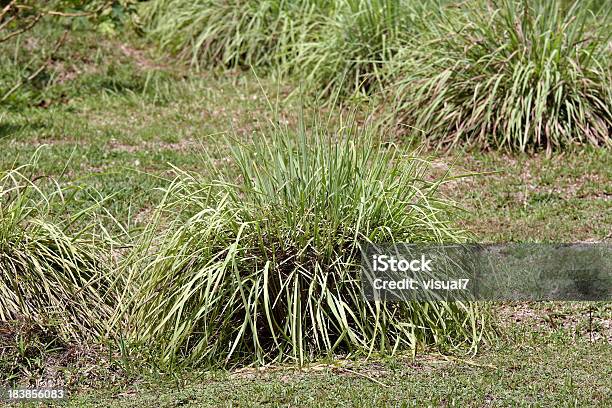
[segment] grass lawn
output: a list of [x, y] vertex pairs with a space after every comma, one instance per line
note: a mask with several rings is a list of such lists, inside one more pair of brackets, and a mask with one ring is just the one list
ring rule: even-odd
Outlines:
[[544, 303], [540, 304], [499, 306], [498, 315], [505, 317], [506, 329], [501, 339], [472, 358], [445, 357], [432, 350], [415, 356], [399, 356], [395, 358], [374, 358], [370, 360], [345, 360], [323, 361], [298, 369], [290, 366], [206, 372], [178, 372], [173, 375], [127, 371], [123, 379], [112, 384], [74, 390], [63, 406], [155, 407], [206, 406], [466, 406], [609, 406], [612, 401], [610, 384], [612, 349], [610, 342], [612, 311], [609, 304], [593, 305], [593, 338], [589, 334], [588, 306], [580, 303]]
[[609, 380], [612, 370], [609, 364], [605, 364], [612, 356], [610, 345], [602, 342], [592, 344], [583, 340], [573, 341], [570, 336], [558, 332], [545, 334], [531, 332], [521, 332], [522, 340], [514, 339], [511, 345], [503, 345], [476, 358], [459, 361], [448, 360], [435, 354], [422, 356], [415, 359], [400, 357], [391, 361], [369, 362], [343, 362], [316, 365], [300, 371], [287, 369], [225, 373], [181, 379], [183, 386], [178, 388], [171, 383], [145, 382], [122, 389], [103, 390], [80, 394], [68, 404], [74, 406], [93, 406], [100, 404], [119, 407], [200, 405], [207, 406], [231, 405], [244, 406], [260, 405], [325, 406], [489, 406], [518, 406], [525, 405], [548, 406], [608, 406], [611, 401]]
[[[108, 200], [105, 207], [123, 226], [132, 227], [146, 223], [149, 212], [160, 196], [155, 188], [166, 186], [172, 165], [184, 169], [202, 169], [203, 152], [211, 152], [226, 167], [224, 133], [247, 140], [273, 116], [266, 94], [276, 107], [276, 95], [284, 99], [289, 90], [249, 73], [193, 75], [177, 64], [153, 57], [139, 42], [89, 38], [84, 36], [72, 38], [62, 53], [61, 79], [51, 89], [36, 95], [30, 105], [18, 103], [0, 113], [0, 169], [27, 163], [35, 153], [39, 154], [35, 175], [51, 176], [63, 184], [75, 183], [92, 187]], [[493, 305], [494, 314], [500, 317], [501, 338], [469, 358], [444, 357], [434, 350], [421, 350], [416, 357], [407, 356], [390, 359], [320, 361], [301, 370], [289, 366], [202, 373], [178, 372], [171, 375], [122, 367], [123, 377], [92, 379], [75, 383], [66, 406], [175, 406], [260, 405], [361, 406], [406, 405], [463, 406], [469, 405], [612, 406], [612, 309], [609, 303], [543, 303], [537, 304]], [[565, 242], [610, 240], [612, 228], [612, 156], [609, 150], [584, 148], [547, 157], [491, 152], [422, 152], [432, 159], [434, 173], [481, 174], [457, 179], [442, 186], [444, 194], [458, 202], [465, 211], [458, 212], [456, 221], [482, 242]], [[301, 103], [295, 96], [281, 103], [278, 116], [289, 124], [297, 121]], [[85, 206], [95, 198], [84, 195], [78, 205]]]

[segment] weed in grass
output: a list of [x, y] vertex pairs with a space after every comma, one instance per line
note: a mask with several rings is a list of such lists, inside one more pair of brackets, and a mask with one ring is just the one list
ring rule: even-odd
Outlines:
[[432, 343], [442, 348], [477, 347], [483, 334], [484, 314], [477, 304], [433, 302], [392, 305], [364, 300], [359, 281], [359, 242], [458, 242], [465, 236], [448, 225], [447, 218], [450, 207], [435, 194], [441, 180], [425, 182], [426, 165], [419, 159], [401, 156], [396, 149], [379, 147], [372, 132], [359, 130], [351, 121], [330, 134], [320, 124], [296, 132], [276, 127], [250, 145], [234, 145], [231, 150], [236, 173], [210, 167], [212, 179], [179, 170], [140, 245], [128, 261], [130, 287], [137, 288], [126, 310], [133, 339], [159, 348], [162, 361], [172, 364], [183, 362], [217, 366], [290, 360], [301, 363], [315, 357], [343, 353], [367, 354], [375, 352], [387, 353]]
[[580, 1], [567, 3], [546, 1], [522, 2], [503, 0], [490, 9], [477, 3], [452, 14], [447, 13], [445, 20], [434, 24], [446, 29], [446, 35], [436, 34], [432, 40], [405, 50], [388, 69], [397, 72], [404, 71], [392, 91], [395, 95], [394, 112], [402, 123], [419, 130], [435, 144], [452, 145], [465, 143], [487, 148], [501, 148], [521, 150], [544, 148], [550, 150], [576, 143], [611, 147], [610, 131], [612, 127], [612, 76], [610, 68], [610, 14], [591, 14], [599, 8], [587, 7]]

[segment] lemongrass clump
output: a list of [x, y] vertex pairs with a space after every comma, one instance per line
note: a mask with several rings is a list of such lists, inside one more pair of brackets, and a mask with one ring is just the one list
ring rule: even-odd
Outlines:
[[435, 302], [387, 304], [365, 300], [359, 279], [360, 243], [408, 242], [433, 243], [461, 241], [465, 235], [448, 224], [449, 206], [437, 196], [437, 188], [442, 180], [425, 181], [426, 163], [416, 157], [404, 157], [397, 149], [380, 146], [370, 131], [360, 131], [350, 124], [331, 134], [317, 126], [295, 133], [278, 127], [256, 138], [254, 144], [232, 147], [233, 172], [209, 169], [215, 178], [179, 171], [139, 248], [132, 254], [131, 279], [137, 289], [127, 309], [133, 339], [159, 347], [163, 362], [187, 361], [216, 366], [245, 363], [265, 363], [290, 360], [302, 363], [314, 357], [345, 353], [366, 354], [374, 352], [390, 353], [427, 344], [443, 347], [477, 347], [483, 328], [483, 314], [476, 304], [457, 302]]
[[52, 326], [66, 341], [76, 341], [97, 338], [106, 334], [107, 324], [113, 313], [116, 298], [113, 294], [112, 261], [106, 241], [96, 236], [91, 228], [92, 224], [85, 219], [91, 209], [86, 209], [72, 215], [68, 214], [65, 200], [67, 191], [58, 187], [50, 192], [45, 192], [25, 173], [31, 165], [0, 173], [0, 321], [20, 320], [24, 319], [45, 326]]
[[320, 10], [317, 3], [326, 3], [310, 0], [292, 1], [278, 0], [253, 1], [233, 0], [229, 1], [211, 0], [188, 1], [182, 0], [156, 0], [144, 5], [142, 15], [148, 34], [157, 41], [163, 48], [190, 56], [194, 65], [206, 67], [263, 67], [281, 64], [290, 57], [292, 48], [295, 44], [300, 43], [315, 24]]
[[484, 6], [479, 3], [467, 5], [446, 15], [445, 19], [433, 23], [438, 29], [429, 41], [422, 40], [404, 51], [388, 69], [397, 73], [403, 71], [393, 88], [395, 120], [413, 131], [417, 131], [434, 144], [448, 145], [467, 144], [487, 148], [500, 148], [516, 150], [555, 149], [572, 144], [589, 144], [597, 146], [611, 146], [610, 131], [612, 127], [612, 77], [610, 67], [610, 19], [597, 7], [588, 7], [588, 2], [521, 1], [505, 0]]

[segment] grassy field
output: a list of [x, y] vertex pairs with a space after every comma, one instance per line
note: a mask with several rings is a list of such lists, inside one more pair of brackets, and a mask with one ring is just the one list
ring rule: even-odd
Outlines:
[[403, 357], [388, 360], [323, 362], [300, 370], [284, 367], [186, 376], [177, 380], [178, 384], [167, 381], [143, 381], [127, 387], [101, 390], [80, 394], [70, 402], [69, 406], [94, 406], [101, 404], [120, 407], [153, 406], [251, 406], [255, 405], [278, 406], [521, 406], [605, 406], [610, 404], [610, 386], [607, 379], [612, 373], [609, 364], [603, 363], [612, 356], [609, 343], [575, 339], [570, 330], [526, 330], [523, 323], [523, 329], [517, 331], [504, 343], [472, 359], [455, 360], [432, 353], [415, 358]]
[[[291, 93], [292, 86], [261, 78], [248, 71], [196, 73], [167, 57], [159, 57], [139, 39], [100, 39], [94, 35], [70, 35], [54, 64], [55, 79], [50, 87], [28, 89], [29, 98], [15, 99], [0, 112], [0, 169], [27, 164], [35, 154], [39, 155], [33, 175], [53, 178], [61, 185], [82, 185], [84, 193], [69, 204], [75, 211], [105, 197], [107, 229], [136, 231], [147, 224], [172, 176], [172, 167], [203, 172], [211, 155], [217, 168], [229, 167], [226, 134], [247, 142], [275, 118], [291, 127], [298, 124], [303, 105], [305, 117], [314, 116], [318, 110]], [[18, 375], [28, 381], [43, 377], [68, 379], [71, 394], [66, 406], [250, 406], [254, 405], [333, 406], [419, 405], [448, 406], [530, 405], [543, 406], [606, 406], [612, 404], [609, 379], [612, 375], [612, 309], [609, 303], [545, 303], [493, 305], [492, 311], [499, 326], [500, 338], [482, 346], [475, 357], [444, 356], [434, 349], [417, 350], [417, 356], [401, 355], [397, 358], [345, 359], [324, 360], [299, 368], [289, 365], [200, 372], [190, 369], [167, 372], [152, 366], [142, 367], [130, 359], [130, 351], [87, 350], [85, 346], [57, 352], [43, 352], [41, 362], [26, 358], [14, 364], [12, 355], [0, 353], [0, 369], [22, 365]], [[443, 184], [442, 193], [463, 209], [453, 213], [454, 221], [483, 242], [557, 242], [602, 241], [611, 239], [612, 156], [608, 150], [581, 146], [550, 155], [459, 150], [441, 151], [420, 149], [419, 154], [432, 160], [432, 177], [443, 174], [468, 175]], [[389, 136], [405, 153], [412, 153], [412, 148], [393, 136]]]
[[[218, 74], [210, 73], [191, 75], [183, 66], [156, 59], [131, 43], [115, 43], [107, 40], [99, 46], [92, 39], [75, 37], [65, 56], [74, 65], [63, 67], [60, 76], [77, 75], [71, 83], [61, 81], [43, 96], [33, 100], [33, 105], [45, 102], [45, 107], [22, 106], [3, 113], [0, 136], [4, 154], [0, 159], [3, 167], [27, 163], [40, 148], [39, 172], [65, 181], [86, 183], [95, 187], [103, 195], [115, 194], [109, 210], [122, 222], [138, 222], [138, 212], [146, 211], [156, 201], [150, 191], [163, 185], [171, 164], [185, 170], [202, 170], [203, 151], [211, 152], [223, 159], [222, 135], [239, 135], [247, 141], [252, 133], [266, 128], [278, 108], [283, 122], [295, 126], [302, 104], [298, 97], [288, 98], [290, 88], [257, 78], [251, 73]], [[608, 150], [585, 147], [567, 150], [552, 156], [454, 150], [443, 152], [425, 151], [420, 154], [432, 159], [437, 173], [444, 173], [449, 169], [453, 175], [480, 173], [476, 176], [452, 181], [444, 186], [444, 193], [468, 211], [461, 215], [461, 223], [485, 241], [566, 241], [599, 240], [609, 238], [611, 215], [605, 210], [609, 208], [612, 159]], [[99, 62], [91, 62], [80, 51], [100, 55]], [[275, 106], [282, 99], [282, 108]], [[75, 95], [52, 98], [70, 93]]]

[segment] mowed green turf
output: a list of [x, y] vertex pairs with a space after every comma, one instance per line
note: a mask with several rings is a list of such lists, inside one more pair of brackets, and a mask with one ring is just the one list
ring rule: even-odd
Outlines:
[[[288, 367], [271, 367], [264, 369], [247, 369], [231, 372], [185, 372], [170, 376], [154, 376], [149, 373], [139, 373], [121, 384], [73, 392], [68, 399], [58, 406], [83, 407], [113, 407], [254, 406], [450, 406], [454, 407], [475, 406], [609, 406], [612, 402], [612, 389], [609, 379], [612, 375], [610, 339], [591, 342], [588, 336], [576, 335], [573, 329], [562, 327], [562, 321], [568, 322], [580, 315], [580, 306], [563, 319], [563, 313], [551, 313], [551, 309], [560, 312], [565, 308], [551, 304], [535, 308], [534, 316], [552, 315], [559, 325], [555, 328], [538, 317], [532, 319], [516, 313], [511, 319], [523, 319], [519, 325], [512, 325], [503, 340], [473, 358], [456, 359], [441, 356], [433, 351], [422, 354], [383, 359], [374, 357], [371, 361], [325, 361], [299, 369]], [[609, 322], [612, 317], [610, 308], [605, 313]], [[583, 313], [577, 320], [588, 323]]]
[[[193, 75], [166, 59], [155, 59], [137, 43], [105, 40], [74, 34], [55, 69], [63, 73], [55, 84], [32, 94], [31, 102], [16, 101], [0, 110], [0, 165], [2, 169], [27, 163], [40, 147], [40, 158], [34, 174], [55, 177], [61, 184], [76, 183], [91, 186], [102, 196], [112, 195], [105, 207], [122, 224], [133, 226], [146, 222], [149, 211], [159, 198], [156, 188], [166, 186], [170, 164], [187, 169], [202, 169], [203, 150], [217, 152], [218, 166], [228, 166], [221, 136], [225, 131], [247, 141], [273, 115], [265, 96], [276, 106], [276, 93], [287, 94], [272, 81], [259, 80], [251, 73]], [[475, 358], [449, 361], [432, 351], [409, 358], [367, 361], [324, 361], [304, 372], [285, 367], [261, 372], [214, 372], [198, 377], [191, 373], [176, 373], [172, 376], [137, 372], [123, 379], [99, 383], [101, 388], [75, 390], [68, 402], [71, 406], [295, 405], [330, 406], [424, 405], [445, 406], [486, 405], [609, 406], [612, 351], [611, 313], [608, 305], [598, 305], [592, 321], [588, 319], [588, 305], [554, 304], [498, 307], [501, 320], [512, 323], [501, 343], [485, 347]], [[444, 186], [444, 193], [455, 199], [466, 212], [457, 214], [457, 221], [482, 241], [573, 241], [610, 239], [612, 160], [609, 150], [579, 149], [547, 158], [495, 153], [427, 152], [433, 157], [435, 171], [445, 172], [450, 165], [452, 174], [494, 172], [451, 182]], [[292, 124], [299, 113], [299, 101], [291, 99], [280, 103], [280, 118]]]

